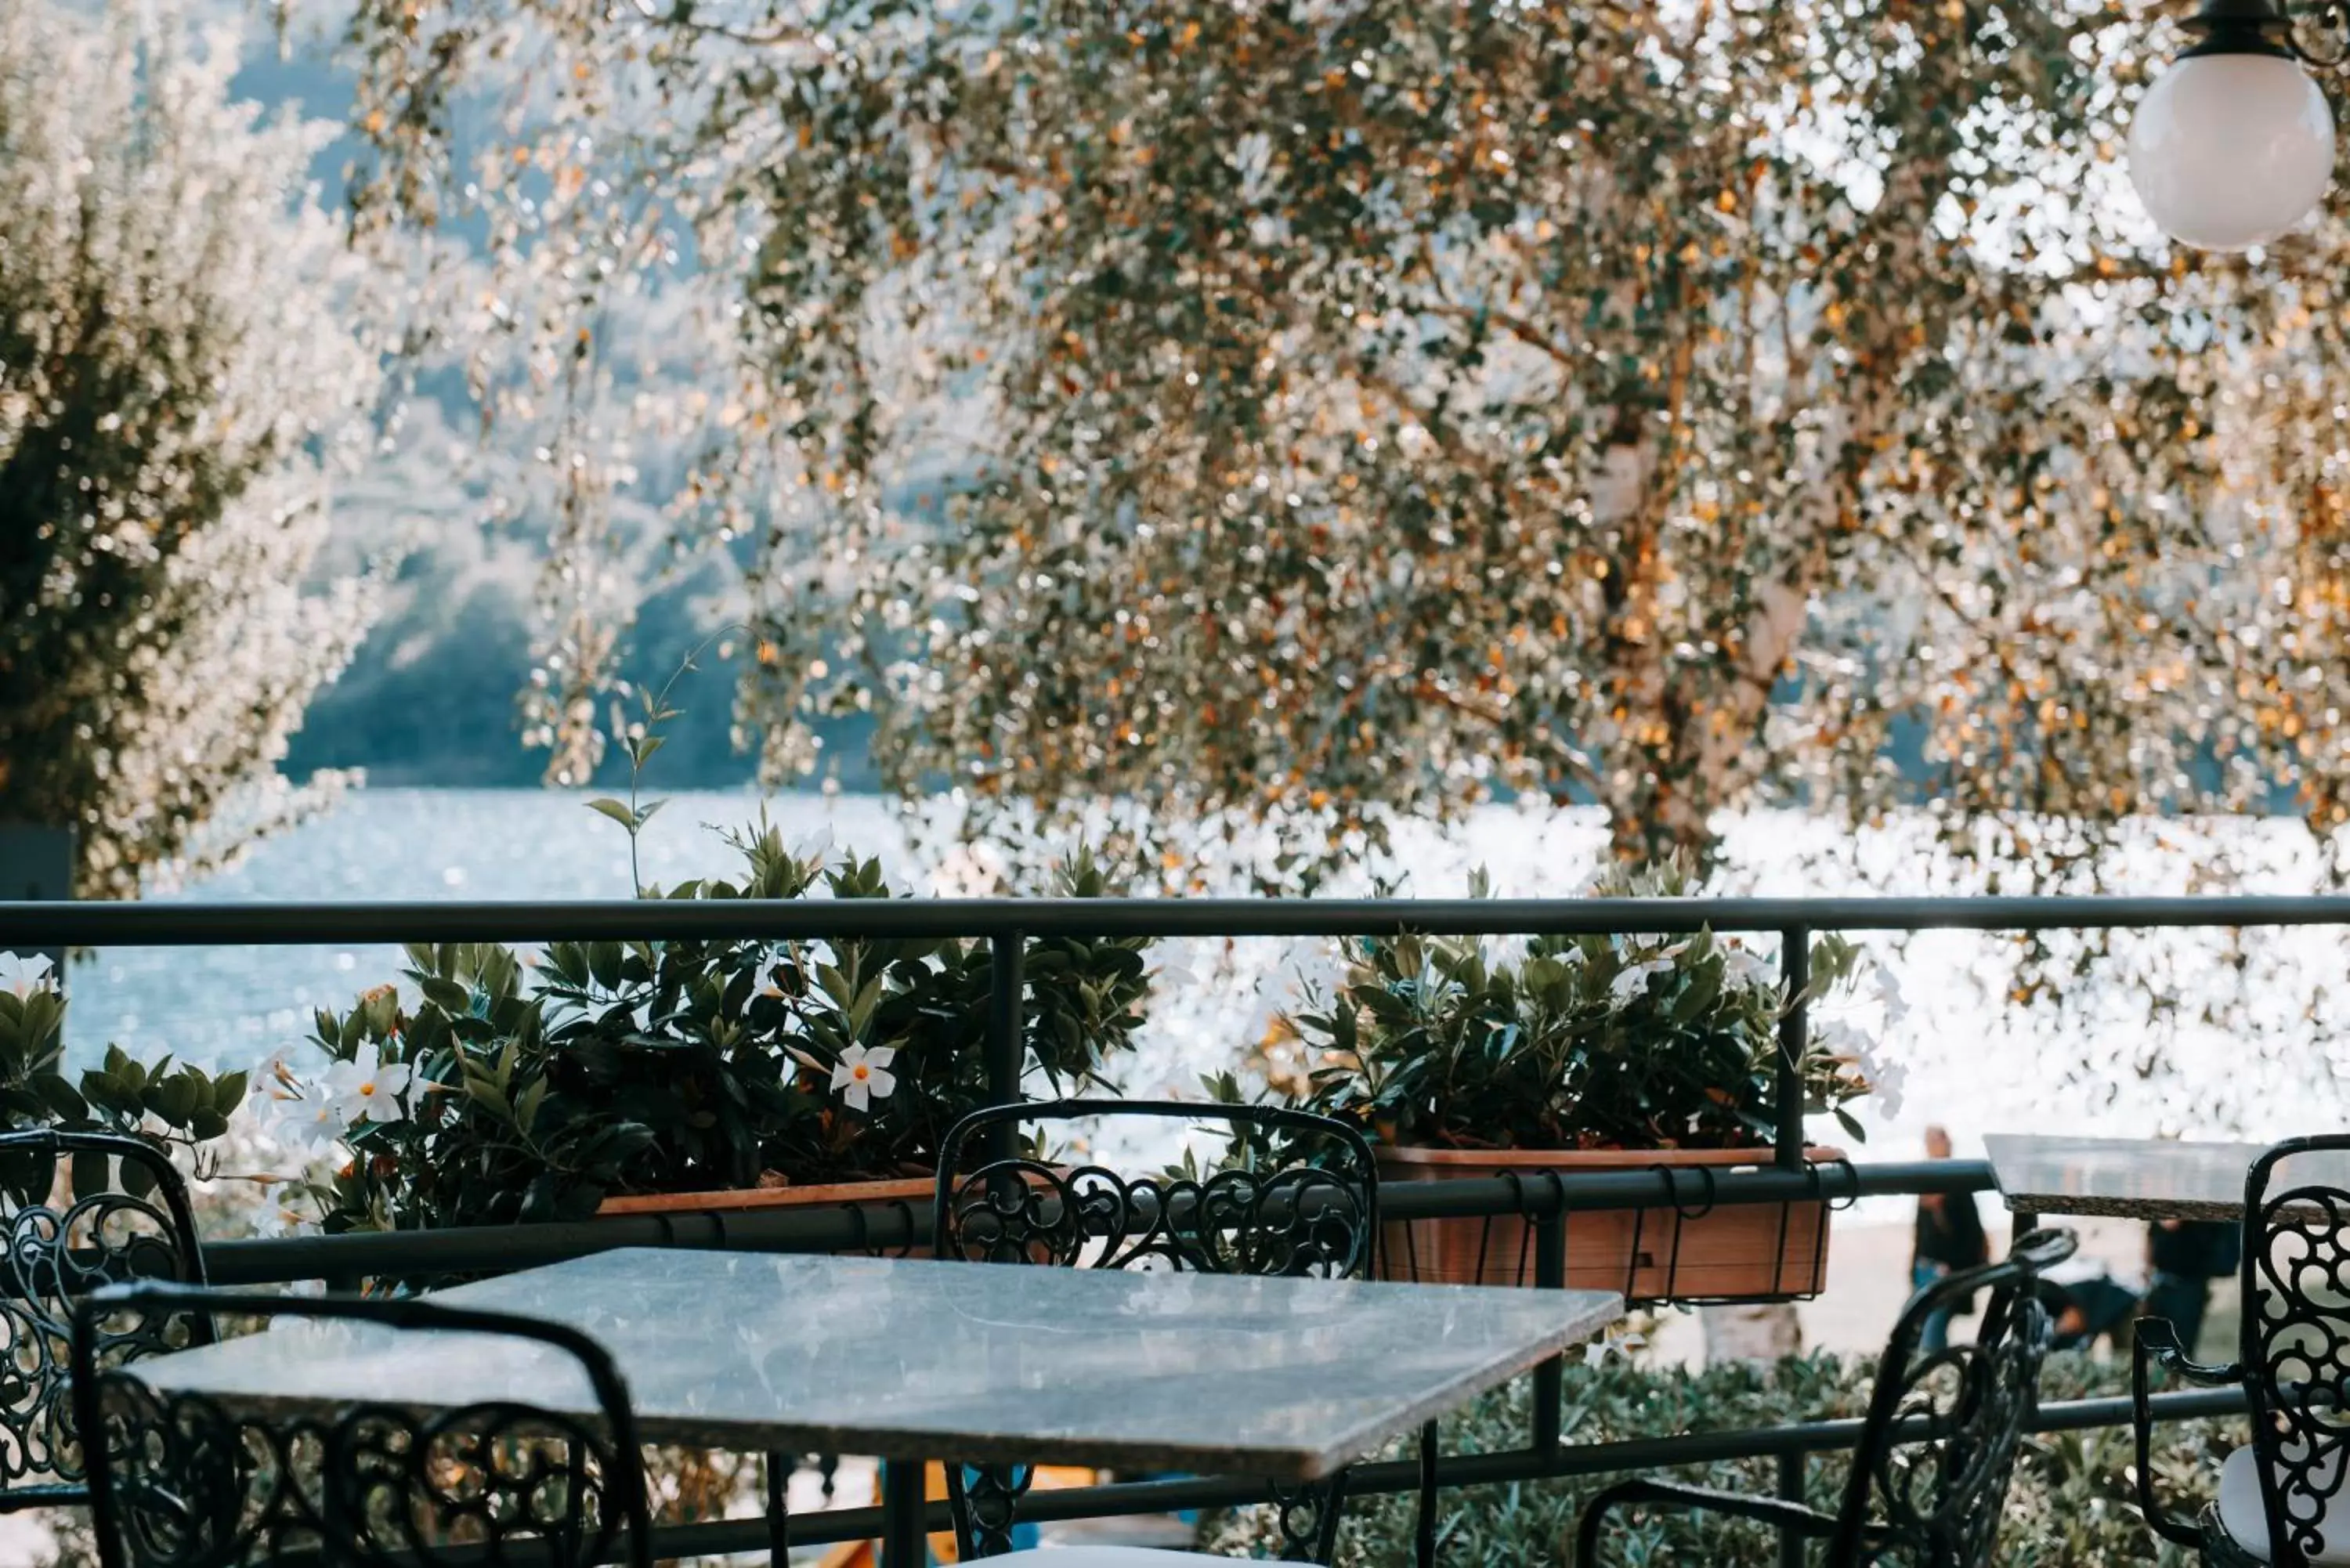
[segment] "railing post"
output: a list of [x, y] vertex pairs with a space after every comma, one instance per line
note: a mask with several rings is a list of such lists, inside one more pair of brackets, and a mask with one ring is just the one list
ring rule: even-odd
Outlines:
[[1795, 1168], [1804, 1163], [1804, 1094], [1801, 1066], [1808, 1044], [1807, 1004], [1810, 934], [1804, 927], [1790, 927], [1782, 932], [1781, 971], [1783, 993], [1789, 1000], [1780, 1020], [1775, 1104], [1776, 1111], [1775, 1162], [1781, 1168]]
[[[1546, 1453], [1556, 1451], [1561, 1441], [1564, 1356], [1555, 1356], [1538, 1365], [1534, 1374], [1533, 1437], [1534, 1449]], [[1558, 1202], [1555, 1211], [1543, 1215], [1535, 1223], [1535, 1284], [1538, 1289], [1561, 1290], [1565, 1285], [1565, 1230], [1567, 1215], [1563, 1188], [1554, 1181], [1554, 1193]]]
[[[1800, 1449], [1783, 1450], [1777, 1457], [1776, 1494], [1780, 1500], [1801, 1505], [1806, 1505], [1806, 1455]], [[1807, 1543], [1804, 1536], [1792, 1528], [1782, 1526], [1779, 1532], [1778, 1563], [1781, 1568], [1805, 1568], [1807, 1558]]]
[[[1024, 935], [1014, 929], [992, 938], [991, 997], [986, 1048], [988, 1097], [992, 1104], [1013, 1104], [1023, 1098], [1024, 982]], [[989, 1160], [1011, 1158], [1015, 1151], [1019, 1128], [1008, 1121], [994, 1129]]]

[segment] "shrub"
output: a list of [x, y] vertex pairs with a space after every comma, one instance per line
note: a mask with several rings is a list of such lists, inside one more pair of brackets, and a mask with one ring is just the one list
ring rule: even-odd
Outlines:
[[[1310, 1063], [1308, 1107], [1366, 1127], [1388, 1142], [1457, 1148], [1737, 1148], [1771, 1143], [1776, 1126], [1775, 1078], [1783, 998], [1777, 967], [1742, 944], [1701, 930], [1684, 939], [1614, 935], [1532, 938], [1513, 957], [1493, 957], [1482, 939], [1406, 937], [1354, 940], [1346, 945], [1347, 968], [1335, 992], [1289, 1019]], [[1866, 1033], [1841, 1016], [1825, 1018], [1811, 1033], [1802, 1064], [1807, 1114], [1833, 1114], [1854, 1139], [1865, 1135], [1846, 1106], [1887, 1074]], [[1859, 953], [1832, 935], [1810, 949], [1812, 1002], [1854, 1002]], [[1681, 892], [1680, 877], [1671, 868], [1607, 889], [1642, 897]]]
[[[1671, 1433], [1730, 1430], [1864, 1414], [1874, 1363], [1821, 1354], [1767, 1365], [1739, 1363], [1694, 1370], [1638, 1366], [1618, 1359], [1566, 1372], [1562, 1440], [1581, 1447]], [[2131, 1480], [2131, 1436], [2126, 1426], [2025, 1438], [1996, 1554], [2003, 1568], [2047, 1568], [2137, 1562], [2184, 1564], [2189, 1558], [2155, 1540], [2141, 1521]], [[1441, 1502], [1440, 1557], [1446, 1568], [1517, 1568], [1569, 1563], [1576, 1519], [1587, 1500], [1621, 1475], [1448, 1490]], [[1703, 1568], [1776, 1568], [1776, 1535], [1764, 1526], [1691, 1513], [1622, 1511], [1604, 1540], [1602, 1561], [1612, 1568], [1702, 1563]], [[2194, 1420], [2160, 1427], [2155, 1463], [2161, 1494], [2181, 1511], [2215, 1485], [2219, 1462], [2240, 1439], [2241, 1423]], [[1336, 1568], [1378, 1568], [1411, 1562], [1415, 1499], [1408, 1493], [1356, 1499], [1348, 1507]], [[1520, 1379], [1444, 1422], [1442, 1445], [1447, 1455], [1521, 1449], [1530, 1440], [1532, 1379]], [[2071, 1355], [2051, 1357], [2041, 1382], [2043, 1401], [2120, 1394], [2126, 1386], [2126, 1370]], [[1269, 1509], [1246, 1509], [1211, 1521], [1204, 1534], [1214, 1551], [1270, 1555], [1279, 1536]], [[1674, 1479], [1768, 1497], [1774, 1487], [1774, 1461], [1755, 1459], [1677, 1468], [1661, 1473]], [[1806, 1494], [1814, 1508], [1834, 1509], [1848, 1469], [1845, 1455], [1829, 1453], [1810, 1461]]]
[[[990, 1100], [984, 1052], [993, 961], [984, 940], [892, 939], [816, 942], [757, 940], [553, 942], [535, 965], [503, 946], [460, 944], [411, 948], [406, 979], [421, 998], [411, 1012], [390, 984], [366, 992], [348, 1013], [317, 1015], [316, 1043], [330, 1060], [321, 1082], [307, 1084], [282, 1064], [272, 1075], [281, 1127], [318, 1149], [338, 1144], [348, 1156], [332, 1182], [313, 1187], [328, 1231], [582, 1219], [606, 1197], [928, 1176], [948, 1127]], [[1065, 1093], [1093, 1084], [1141, 1023], [1149, 987], [1142, 940], [1055, 939], [1027, 943], [1023, 1064]], [[734, 839], [748, 865], [742, 880], [686, 883], [666, 896], [715, 900], [891, 898], [876, 862], [796, 856], [765, 826]], [[1079, 857], [1058, 877], [1062, 897], [1099, 897], [1108, 886], [1091, 858]]]

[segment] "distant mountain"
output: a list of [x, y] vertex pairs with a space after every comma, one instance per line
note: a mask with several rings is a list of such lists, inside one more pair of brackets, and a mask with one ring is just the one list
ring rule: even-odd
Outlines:
[[[335, 499], [336, 546], [326, 568], [343, 573], [366, 561], [391, 561], [382, 615], [346, 674], [315, 701], [285, 767], [297, 777], [321, 767], [365, 768], [374, 782], [389, 785], [500, 786], [538, 784], [547, 755], [522, 744], [518, 700], [527, 682], [544, 522], [527, 513], [495, 520], [492, 495], [528, 495], [534, 487], [525, 458], [479, 441], [461, 376], [435, 371], [425, 376], [393, 449], [340, 483]], [[632, 500], [615, 521], [621, 534], [636, 537], [649, 596], [623, 646], [622, 670], [631, 680], [659, 684], [730, 610], [733, 587], [726, 562], [711, 559], [671, 577], [661, 568], [657, 507]], [[235, 90], [269, 109], [341, 123], [349, 113], [353, 78], [329, 59], [335, 38], [318, 12], [295, 22], [284, 53], [244, 0], [195, 0], [192, 21], [239, 29], [244, 47]], [[730, 743], [734, 668], [708, 658], [674, 696], [681, 712], [650, 774], [656, 790], [727, 787], [749, 781], [755, 764]], [[870, 787], [863, 722], [825, 732], [845, 786]], [[316, 160], [320, 201], [338, 205], [353, 143], [339, 138]], [[625, 762], [608, 758], [603, 782], [625, 776]]]
[[[520, 786], [539, 783], [547, 755], [522, 744], [518, 701], [529, 680], [536, 591], [543, 554], [536, 520], [485, 521], [506, 460], [455, 435], [436, 405], [421, 406], [400, 449], [338, 487], [333, 571], [347, 571], [366, 559], [396, 558], [384, 585], [382, 614], [346, 673], [315, 700], [285, 767], [296, 777], [319, 768], [365, 768], [373, 781], [386, 785]], [[661, 567], [646, 564], [646, 599], [621, 648], [620, 671], [633, 681], [659, 686], [733, 610], [733, 566], [712, 556], [655, 579]], [[723, 788], [750, 781], [755, 762], [736, 753], [730, 737], [737, 666], [706, 653], [671, 698], [680, 714], [649, 774], [656, 789]], [[845, 788], [871, 788], [867, 721], [825, 726], [826, 749]], [[622, 518], [645, 543], [638, 556], [661, 562], [650, 508]], [[601, 782], [625, 778], [625, 762], [608, 756]]]

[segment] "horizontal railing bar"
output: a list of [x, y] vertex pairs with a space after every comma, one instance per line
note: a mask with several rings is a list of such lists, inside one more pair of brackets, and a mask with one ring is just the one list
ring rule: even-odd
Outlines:
[[920, 899], [96, 903], [0, 901], [0, 947], [348, 944], [413, 940], [531, 942], [561, 940], [819, 940], [836, 938], [1168, 938], [1391, 936], [1405, 931], [1457, 935], [1674, 933], [1700, 929], [1765, 933], [1791, 928], [1843, 931], [2081, 929], [2116, 928], [2350, 925], [2350, 896], [2168, 897], [2088, 896], [1774, 898], [1357, 899], [1279, 898]]
[[[628, 1216], [570, 1222], [368, 1232], [208, 1242], [203, 1251], [213, 1282], [234, 1287], [306, 1280], [504, 1272], [625, 1247], [669, 1247], [779, 1251], [899, 1250], [929, 1242], [932, 1226], [930, 1200]], [[1686, 1170], [1673, 1177], [1656, 1170], [1529, 1176], [1519, 1180], [1389, 1181], [1379, 1185], [1382, 1213], [1390, 1221], [1554, 1213], [1563, 1199], [1570, 1213], [1669, 1203], [1729, 1205], [1983, 1190], [1993, 1185], [1990, 1166], [1980, 1159], [1822, 1166], [1808, 1170], [1735, 1169], [1716, 1174], [1710, 1193]]]
[[579, 1221], [301, 1236], [204, 1243], [204, 1260], [213, 1283], [232, 1286], [348, 1277], [508, 1272], [624, 1247], [673, 1247], [777, 1251], [900, 1249], [930, 1241], [930, 1203], [840, 1204], [775, 1210], [619, 1216]]
[[[1440, 1488], [1515, 1483], [1846, 1449], [1855, 1446], [1864, 1422], [1856, 1417], [1715, 1433], [1691, 1433], [1599, 1444], [1453, 1456], [1439, 1459]], [[1021, 1519], [1039, 1522], [1244, 1506], [1267, 1500], [1264, 1483], [1237, 1477], [1190, 1477], [1029, 1492], [1021, 1503]], [[658, 1534], [657, 1552], [662, 1558], [754, 1552], [766, 1545], [766, 1524], [763, 1520], [734, 1520], [663, 1528]], [[2132, 1415], [2128, 1397], [2102, 1397], [2043, 1404], [2027, 1428], [2035, 1432], [2067, 1431], [2125, 1424]], [[868, 1507], [794, 1515], [791, 1532], [793, 1544], [825, 1544], [877, 1537], [882, 1511]], [[2240, 1415], [2245, 1407], [2239, 1389], [2198, 1390], [2155, 1395], [2151, 1401], [2158, 1422]], [[1415, 1490], [1420, 1480], [1415, 1459], [1358, 1464], [1348, 1469], [1348, 1496]], [[932, 1503], [929, 1515], [932, 1531], [951, 1528], [944, 1503]], [[1919, 1418], [1904, 1424], [1905, 1433], [1923, 1437], [1929, 1423]]]

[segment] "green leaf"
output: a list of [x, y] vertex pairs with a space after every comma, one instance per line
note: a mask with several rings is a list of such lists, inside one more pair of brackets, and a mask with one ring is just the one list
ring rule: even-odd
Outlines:
[[471, 1013], [473, 997], [469, 989], [456, 981], [434, 976], [419, 976], [418, 982], [420, 992], [428, 1002], [450, 1014], [460, 1015]]
[[29, 1085], [52, 1115], [60, 1121], [79, 1121], [88, 1115], [88, 1104], [67, 1079], [54, 1072], [36, 1074], [29, 1081]]
[[153, 1168], [148, 1162], [137, 1159], [125, 1159], [120, 1165], [120, 1178], [122, 1189], [133, 1197], [144, 1199], [156, 1190], [160, 1180]]
[[485, 1111], [502, 1122], [511, 1124], [514, 1118], [511, 1108], [495, 1085], [481, 1077], [469, 1074], [464, 1080], [464, 1089], [471, 1098]]
[[515, 1119], [518, 1127], [526, 1133], [534, 1127], [539, 1109], [546, 1096], [548, 1085], [546, 1079], [539, 1078], [532, 1082], [523, 1092], [515, 1105]]
[[248, 1089], [248, 1074], [243, 1071], [234, 1071], [215, 1081], [213, 1086], [212, 1109], [224, 1118], [243, 1104]]
[[142, 1097], [148, 1107], [168, 1124], [175, 1127], [184, 1127], [197, 1102], [199, 1085], [182, 1075], [150, 1085]]
[[636, 818], [628, 805], [617, 799], [604, 797], [585, 802], [588, 808], [608, 817], [625, 828], [633, 830], [637, 824]]
[[113, 1191], [109, 1156], [95, 1151], [83, 1151], [73, 1156], [71, 1165], [73, 1191], [78, 1200]]

